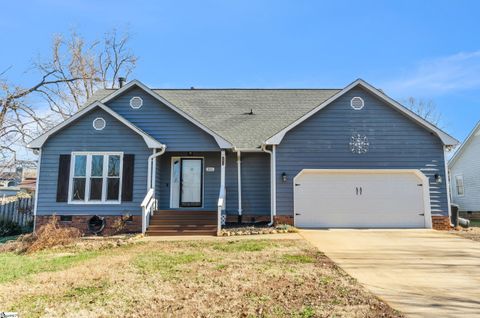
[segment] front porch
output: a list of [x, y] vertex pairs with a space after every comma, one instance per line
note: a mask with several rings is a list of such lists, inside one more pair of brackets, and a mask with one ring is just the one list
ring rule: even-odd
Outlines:
[[148, 235], [214, 235], [218, 233], [226, 222], [252, 222], [270, 220], [270, 159], [268, 154], [261, 152], [240, 154], [230, 151], [221, 150], [206, 152], [165, 152], [155, 158], [149, 164], [149, 171], [148, 193], [142, 203], [142, 232]]
[[152, 236], [166, 236], [189, 235], [217, 235], [217, 211], [202, 211], [180, 210], [156, 210], [150, 218], [150, 222], [145, 235]]
[[148, 192], [142, 204], [142, 232], [148, 235], [215, 235], [220, 231], [222, 214], [225, 214], [226, 199], [225, 178], [225, 167], [226, 159], [225, 150], [216, 152], [166, 152], [151, 159], [149, 173]]

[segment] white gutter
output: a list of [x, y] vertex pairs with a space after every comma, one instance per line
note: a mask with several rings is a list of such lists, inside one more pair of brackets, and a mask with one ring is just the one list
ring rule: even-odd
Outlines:
[[238, 215], [241, 216], [242, 214], [242, 198], [241, 179], [241, 152], [239, 151], [237, 151], [237, 168], [238, 192]]
[[147, 184], [147, 191], [152, 188], [154, 187], [152, 168], [154, 166], [155, 168], [157, 163], [154, 163], [154, 159], [164, 154], [166, 150], [166, 146], [165, 145], [161, 148], [160, 152], [155, 152], [151, 155], [149, 156], [148, 161], [148, 165]]
[[276, 162], [275, 145], [272, 145], [272, 150], [268, 150], [266, 149], [266, 145], [262, 145], [261, 149], [262, 149], [263, 152], [270, 154], [270, 172], [271, 186], [270, 184], [271, 190], [270, 198], [271, 202], [271, 220], [268, 226], [272, 226], [274, 222], [274, 217], [276, 214], [276, 177], [275, 179], [276, 171]]
[[447, 158], [447, 146], [444, 146], [444, 160], [445, 178], [445, 182], [447, 197], [448, 211], [449, 221], [451, 226], [453, 227], [451, 213], [451, 201], [450, 176]]
[[37, 231], [36, 230], [36, 226], [37, 218], [36, 220], [37, 213], [39, 190], [39, 186], [40, 174], [41, 164], [42, 150], [40, 147], [38, 157], [37, 171], [36, 182], [35, 196], [34, 203], [34, 209], [33, 213], [34, 217], [33, 226], [33, 232]]

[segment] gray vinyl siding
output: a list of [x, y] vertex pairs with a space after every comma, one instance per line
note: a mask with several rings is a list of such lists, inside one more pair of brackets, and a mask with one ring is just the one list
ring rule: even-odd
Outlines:
[[[191, 208], [197, 210], [216, 210], [220, 186], [220, 151], [217, 152], [194, 152], [190, 154], [185, 152], [167, 152], [158, 159], [157, 164], [156, 192], [160, 209], [170, 209], [170, 194], [171, 158], [176, 156], [193, 157], [204, 157], [204, 201], [203, 208]], [[269, 158], [266, 154], [260, 153], [242, 153], [242, 206], [244, 215], [270, 215], [270, 175]], [[226, 204], [227, 214], [238, 214], [238, 187], [236, 153], [230, 152], [226, 152], [226, 167], [225, 171], [226, 179]], [[205, 171], [205, 167], [214, 167], [216, 171], [212, 172]]]
[[[463, 148], [462, 152], [451, 167], [450, 170], [452, 203], [459, 205], [460, 211], [469, 211], [476, 212], [480, 211], [480, 135], [473, 134], [467, 145]], [[457, 193], [455, 176], [462, 175], [464, 182], [464, 196], [459, 196]]]
[[244, 215], [270, 215], [270, 158], [268, 154], [264, 153], [242, 153], [241, 161], [242, 167], [241, 173], [242, 177], [242, 209]]
[[[270, 159], [267, 153], [245, 152], [241, 152], [241, 159], [242, 205], [242, 214], [247, 216], [250, 215], [270, 215]], [[238, 178], [237, 155], [233, 152], [227, 152], [226, 177], [226, 210], [228, 215], [238, 215]]]
[[[146, 92], [139, 88], [133, 88], [108, 102], [107, 106], [162, 143], [167, 145], [168, 151], [210, 151], [219, 150], [219, 147], [215, 140], [212, 136], [171, 109]], [[130, 107], [130, 99], [135, 96], [140, 96], [143, 100], [143, 106], [137, 110]]]
[[238, 215], [238, 178], [237, 161], [237, 157], [236, 153], [232, 152], [226, 152], [226, 179], [225, 183], [226, 189], [226, 213], [230, 215]]
[[[119, 215], [128, 214], [137, 215], [141, 213], [140, 205], [146, 193], [147, 167], [147, 158], [152, 152], [146, 145], [142, 137], [101, 109], [95, 109], [48, 139], [42, 148], [37, 215], [49, 215], [53, 214], [62, 215]], [[83, 151], [122, 152], [135, 155], [133, 201], [119, 204], [69, 204], [65, 202], [56, 202], [56, 195], [59, 161], [59, 155], [64, 154], [70, 154], [75, 151]], [[106, 121], [106, 129], [99, 131], [95, 130], [92, 126], [92, 121], [98, 117], [103, 117]]]
[[[286, 134], [281, 144], [277, 146], [277, 165], [276, 169], [277, 195], [277, 215], [293, 215], [293, 178], [303, 169], [420, 169], [430, 180], [430, 190], [432, 215], [448, 215], [448, 204], [445, 173], [443, 145], [440, 139], [360, 87], [352, 90], [296, 127]], [[367, 136], [370, 144], [368, 152], [360, 155], [351, 153], [349, 144], [352, 135], [357, 133]], [[356, 111], [351, 108], [350, 101], [355, 95], [364, 98], [365, 106], [362, 110]], [[442, 177], [443, 183], [439, 184], [434, 181], [434, 176], [437, 172]], [[281, 175], [284, 171], [288, 177], [287, 183], [282, 182]]]

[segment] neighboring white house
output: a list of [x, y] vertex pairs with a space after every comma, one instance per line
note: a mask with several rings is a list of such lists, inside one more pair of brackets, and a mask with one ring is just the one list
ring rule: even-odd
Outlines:
[[449, 165], [452, 203], [459, 205], [459, 210], [465, 212], [480, 212], [480, 121], [475, 127], [450, 160]]

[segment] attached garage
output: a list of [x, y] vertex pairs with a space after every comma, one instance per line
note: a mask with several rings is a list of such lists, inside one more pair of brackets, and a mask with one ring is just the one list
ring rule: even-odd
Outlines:
[[431, 228], [431, 219], [429, 189], [429, 181], [420, 170], [395, 169], [372, 169], [356, 170], [342, 169], [338, 170], [326, 169], [303, 169], [294, 179], [294, 225], [301, 228]]

